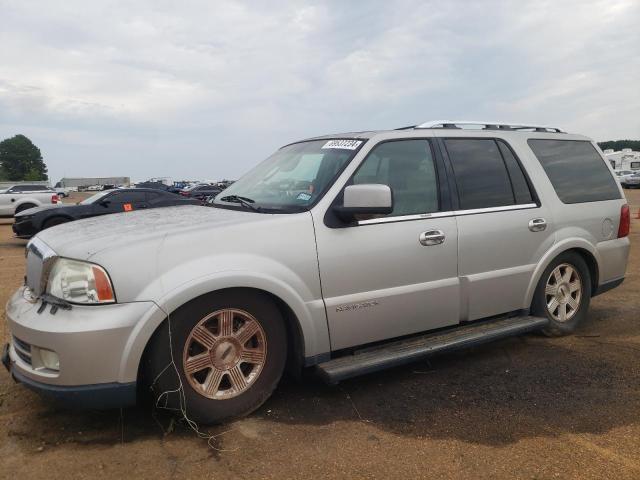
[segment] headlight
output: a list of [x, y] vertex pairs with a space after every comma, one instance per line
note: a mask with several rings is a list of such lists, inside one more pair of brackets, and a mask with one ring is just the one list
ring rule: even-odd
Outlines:
[[49, 274], [46, 290], [48, 294], [72, 303], [91, 304], [111, 303], [116, 302], [111, 282], [105, 270], [99, 266], [91, 263], [61, 258], [57, 258]]

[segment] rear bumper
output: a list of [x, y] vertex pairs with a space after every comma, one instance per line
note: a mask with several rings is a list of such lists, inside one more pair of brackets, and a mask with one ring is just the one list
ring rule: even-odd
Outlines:
[[624, 277], [619, 279], [607, 282], [599, 285], [596, 290], [592, 293], [592, 296], [596, 296], [602, 294], [611, 290], [619, 286], [623, 283], [624, 279]]

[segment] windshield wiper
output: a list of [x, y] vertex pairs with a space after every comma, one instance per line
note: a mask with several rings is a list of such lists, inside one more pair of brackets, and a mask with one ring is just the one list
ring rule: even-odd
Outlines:
[[235, 195], [230, 195], [220, 198], [221, 201], [225, 201], [234, 203], [238, 203], [244, 207], [248, 208], [255, 212], [261, 212], [261, 208], [252, 204], [255, 203], [255, 200], [246, 197]]

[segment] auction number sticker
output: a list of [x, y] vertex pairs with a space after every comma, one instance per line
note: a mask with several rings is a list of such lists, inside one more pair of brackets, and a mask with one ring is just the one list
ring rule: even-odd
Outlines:
[[358, 148], [363, 142], [359, 140], [329, 140], [321, 149], [341, 149], [354, 150]]

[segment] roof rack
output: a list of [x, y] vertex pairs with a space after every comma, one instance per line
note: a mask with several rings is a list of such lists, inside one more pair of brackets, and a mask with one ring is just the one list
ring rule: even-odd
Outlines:
[[514, 123], [483, 121], [469, 121], [447, 120], [435, 120], [417, 125], [412, 128], [419, 129], [430, 129], [434, 128], [453, 129], [464, 129], [464, 127], [473, 126], [480, 126], [486, 130], [531, 130], [536, 132], [559, 133], [566, 133], [561, 129], [556, 127], [537, 125], [533, 125]]

